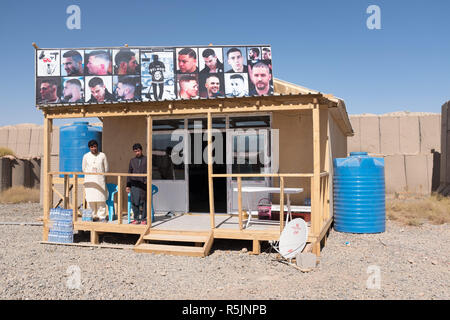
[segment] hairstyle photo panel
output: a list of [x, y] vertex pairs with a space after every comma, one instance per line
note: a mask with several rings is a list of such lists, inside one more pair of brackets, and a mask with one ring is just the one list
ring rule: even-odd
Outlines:
[[155, 81], [159, 81], [163, 79], [169, 78], [173, 78], [175, 70], [174, 65], [174, 51], [176, 50], [170, 48], [166, 49], [156, 48], [158, 49], [141, 50], [141, 76], [151, 76]]
[[249, 92], [248, 73], [226, 73], [225, 76], [225, 93], [227, 97], [241, 97], [248, 96]]
[[45, 77], [41, 78], [38, 78], [36, 82], [36, 101], [37, 105], [43, 105], [48, 104], [61, 103], [61, 98], [60, 98], [62, 90], [61, 89], [61, 81], [60, 77]]
[[61, 99], [63, 103], [84, 103], [84, 77], [62, 77], [62, 92]]
[[247, 61], [247, 54], [246, 47], [227, 47], [223, 49], [224, 55], [225, 73], [244, 73], [248, 72]]
[[97, 75], [101, 76], [112, 75], [113, 65], [111, 55], [111, 49], [95, 49], [93, 50], [85, 50], [85, 75]]
[[112, 90], [112, 76], [86, 76], [85, 79], [85, 101], [89, 103], [100, 103], [111, 102], [116, 100]]
[[271, 51], [271, 47], [262, 47], [262, 60], [272, 60]]
[[37, 77], [41, 77], [60, 76], [60, 50], [54, 49], [56, 50], [37, 50], [36, 54], [37, 62]]
[[249, 95], [252, 96], [273, 95], [273, 80], [271, 68], [271, 65], [267, 64], [263, 59], [262, 61], [258, 62], [254, 65], [249, 67], [250, 90]]
[[160, 49], [148, 50], [141, 50], [142, 97], [142, 101], [151, 101], [172, 100], [176, 99], [175, 91], [174, 70], [174, 49]]
[[198, 73], [198, 59], [199, 61], [198, 52], [198, 48], [185, 48], [176, 48], [176, 59], [177, 73], [182, 74], [187, 74]]
[[253, 65], [261, 60], [261, 54], [262, 52], [261, 47], [247, 47], [247, 57], [248, 65]]
[[214, 73], [223, 73], [224, 71], [223, 57], [222, 48], [214, 47], [208, 47], [204, 48], [199, 48], [199, 69], [201, 74]]
[[77, 76], [84, 76], [84, 50], [78, 50], [72, 49], [74, 50], [61, 50], [61, 75], [65, 77], [66, 76], [72, 77]]
[[140, 76], [126, 75], [128, 76], [113, 76], [113, 91], [116, 97], [116, 101], [141, 101], [141, 81]]
[[199, 89], [198, 74], [178, 74], [177, 77], [177, 88], [178, 98], [181, 99], [191, 99], [198, 98], [199, 96]]
[[112, 53], [113, 59], [113, 67], [114, 75], [140, 75], [139, 54], [139, 49], [125, 48], [119, 49], [114, 49]]
[[224, 97], [225, 93], [224, 78], [223, 73], [210, 73], [206, 74], [199, 74], [199, 89], [200, 87], [199, 93], [200, 97], [205, 98], [209, 98]]

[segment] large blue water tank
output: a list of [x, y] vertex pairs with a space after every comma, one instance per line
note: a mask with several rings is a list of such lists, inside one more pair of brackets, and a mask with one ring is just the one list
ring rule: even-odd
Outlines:
[[377, 233], [385, 231], [385, 189], [384, 158], [379, 158], [369, 157], [367, 152], [351, 152], [349, 157], [345, 158], [334, 158], [334, 227], [336, 231], [352, 233]]
[[[72, 125], [60, 127], [60, 140], [59, 169], [63, 172], [82, 172], [82, 159], [84, 154], [90, 151], [88, 146], [88, 142], [93, 139], [97, 141], [99, 151], [102, 151], [102, 128], [97, 126], [93, 126], [86, 122], [74, 122]], [[81, 174], [79, 177], [83, 177]]]

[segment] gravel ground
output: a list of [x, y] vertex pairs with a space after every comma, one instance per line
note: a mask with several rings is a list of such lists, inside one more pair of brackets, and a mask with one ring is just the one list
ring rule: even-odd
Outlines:
[[[251, 241], [234, 241], [216, 240], [210, 255], [205, 258], [185, 257], [136, 253], [131, 250], [40, 244], [43, 227], [26, 225], [6, 225], [1, 222], [35, 222], [43, 214], [39, 204], [0, 205], [0, 284], [0, 299], [196, 299], [243, 300], [268, 299], [421, 299], [450, 299], [450, 262], [449, 255], [450, 225], [426, 225], [411, 228], [388, 220], [386, 232], [381, 234], [363, 235], [339, 233], [331, 230], [317, 267], [312, 272], [304, 273], [293, 267], [276, 261], [276, 256], [266, 244], [262, 247], [266, 252], [259, 255], [249, 255], [245, 250], [251, 250]], [[80, 270], [81, 288], [73, 288], [72, 273], [75, 269]], [[368, 280], [373, 279], [378, 270], [380, 276], [379, 288], [367, 289]], [[76, 235], [80, 240], [88, 242], [89, 235]], [[104, 241], [111, 241], [111, 237], [104, 237]]]

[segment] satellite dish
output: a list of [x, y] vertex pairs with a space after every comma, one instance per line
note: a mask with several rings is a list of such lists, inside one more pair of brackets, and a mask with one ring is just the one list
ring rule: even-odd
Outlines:
[[308, 228], [306, 223], [302, 218], [297, 218], [292, 220], [286, 225], [281, 234], [279, 242], [279, 251], [282, 256], [286, 259], [290, 259], [294, 258], [297, 254], [299, 252], [305, 247], [307, 239], [308, 233]]

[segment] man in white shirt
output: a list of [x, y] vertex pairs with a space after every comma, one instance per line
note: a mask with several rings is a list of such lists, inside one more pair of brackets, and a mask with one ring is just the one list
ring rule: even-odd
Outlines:
[[[106, 201], [107, 193], [105, 180], [105, 176], [101, 175], [85, 175], [84, 182], [86, 200], [90, 209], [91, 209], [94, 220], [100, 219], [101, 223], [106, 221]], [[108, 171], [108, 166], [107, 159], [104, 153], [98, 151], [98, 144], [96, 140], [90, 140], [88, 144], [90, 151], [83, 156], [82, 167], [83, 172], [90, 173], [103, 173]]]

